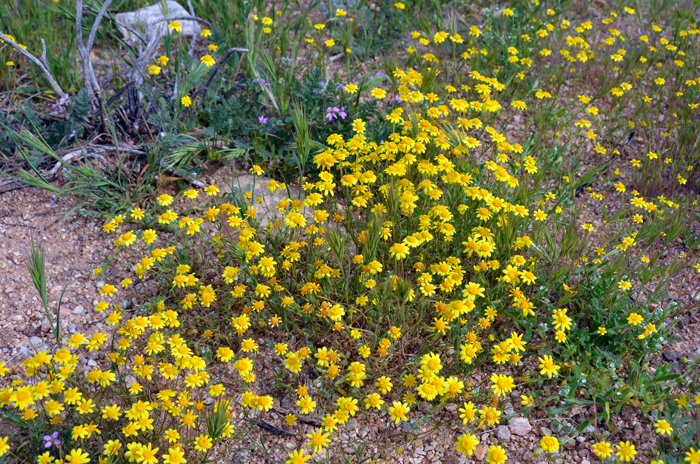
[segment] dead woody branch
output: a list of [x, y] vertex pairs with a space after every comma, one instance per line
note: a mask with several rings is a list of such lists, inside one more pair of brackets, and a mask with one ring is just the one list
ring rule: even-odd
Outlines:
[[98, 96], [100, 91], [100, 87], [95, 76], [90, 55], [91, 50], [101, 21], [105, 14], [112, 0], [106, 0], [98, 12], [94, 21], [88, 37], [87, 44], [84, 43], [82, 29], [83, 7], [83, 0], [77, 0], [76, 9], [76, 41], [79, 55], [81, 56], [83, 77], [86, 89], [90, 97], [93, 109], [98, 108]]
[[51, 87], [57, 95], [58, 99], [64, 97], [66, 94], [61, 88], [54, 76], [50, 68], [46, 59], [46, 48], [44, 40], [41, 38], [42, 50], [41, 58], [37, 58], [33, 54], [21, 47], [14, 41], [4, 34], [5, 33], [0, 32], [0, 38], [11, 47], [27, 58], [39, 67]]

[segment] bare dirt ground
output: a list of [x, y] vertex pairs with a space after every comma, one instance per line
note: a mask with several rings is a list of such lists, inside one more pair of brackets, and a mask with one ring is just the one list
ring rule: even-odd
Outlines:
[[92, 333], [106, 327], [100, 320], [101, 316], [93, 310], [99, 296], [99, 279], [92, 278], [92, 272], [111, 248], [111, 239], [101, 232], [101, 221], [84, 215], [73, 214], [63, 222], [60, 221], [74, 205], [70, 200], [53, 197], [51, 193], [37, 188], [27, 188], [0, 194], [0, 353], [3, 360], [14, 360], [10, 364], [16, 364], [34, 352], [51, 346], [52, 334], [38, 294], [33, 285], [27, 266], [27, 257], [33, 240], [45, 247], [47, 289], [49, 293], [50, 307], [54, 311], [64, 285], [68, 285], [64, 295], [61, 316], [64, 332], [71, 333], [82, 331]]

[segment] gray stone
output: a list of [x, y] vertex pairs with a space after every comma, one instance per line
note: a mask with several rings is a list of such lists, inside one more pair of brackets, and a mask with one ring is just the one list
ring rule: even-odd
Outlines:
[[555, 420], [551, 425], [551, 430], [556, 433], [558, 433], [562, 430], [563, 426], [558, 420]]
[[409, 432], [414, 431], [418, 429], [418, 424], [414, 421], [409, 421], [405, 422], [401, 422], [400, 426], [398, 427], [404, 432]]
[[84, 310], [83, 306], [79, 305], [78, 305], [72, 310], [73, 314], [78, 315], [82, 314], [84, 311]]
[[499, 426], [496, 434], [497, 438], [501, 441], [509, 441], [511, 437], [511, 433], [508, 427], [504, 426]]
[[38, 337], [34, 336], [30, 338], [29, 342], [30, 344], [37, 352], [42, 351], [46, 351], [48, 348], [46, 344]]
[[513, 434], [521, 436], [525, 436], [531, 431], [532, 427], [529, 422], [527, 418], [519, 417], [512, 417], [508, 422], [508, 427]]
[[571, 439], [572, 438], [567, 435], [566, 435], [562, 437], [563, 447], [568, 450], [571, 450], [575, 448], [575, 441]]
[[[190, 12], [179, 3], [173, 0], [168, 0], [165, 2], [166, 8], [164, 9], [161, 2], [157, 2], [153, 5], [131, 12], [120, 13], [114, 16], [116, 20], [121, 26], [122, 34], [133, 42], [137, 40], [137, 37], [123, 26], [127, 26], [139, 32], [145, 32], [149, 23], [166, 16], [190, 16]], [[189, 21], [179, 20], [183, 36], [190, 37], [194, 34], [198, 34], [202, 30], [196, 21]], [[154, 26], [162, 31], [167, 31], [168, 24], [164, 21]]]

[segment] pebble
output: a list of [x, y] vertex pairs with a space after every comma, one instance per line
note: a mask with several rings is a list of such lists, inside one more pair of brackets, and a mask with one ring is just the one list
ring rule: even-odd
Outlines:
[[525, 436], [531, 431], [532, 427], [529, 422], [528, 418], [518, 417], [514, 417], [508, 420], [508, 427], [513, 434], [521, 436]]
[[29, 341], [30, 345], [31, 346], [38, 351], [44, 351], [48, 349], [48, 348], [44, 342], [38, 337], [36, 336], [32, 336]]
[[72, 310], [73, 314], [78, 315], [82, 314], [84, 311], [84, 310], [83, 306], [79, 305], [78, 305]]
[[568, 450], [571, 450], [575, 448], [575, 440], [571, 439], [568, 435], [564, 435], [562, 438], [564, 442], [563, 447]]
[[465, 456], [461, 453], [457, 454], [459, 455], [449, 455], [444, 462], [444, 464], [466, 464], [467, 462], [466, 456]]
[[499, 426], [496, 434], [497, 438], [502, 441], [509, 441], [511, 437], [511, 432], [508, 427], [504, 426]]
[[482, 443], [477, 446], [474, 452], [474, 455], [476, 459], [480, 461], [484, 459], [487, 453], [487, 447], [486, 445]]

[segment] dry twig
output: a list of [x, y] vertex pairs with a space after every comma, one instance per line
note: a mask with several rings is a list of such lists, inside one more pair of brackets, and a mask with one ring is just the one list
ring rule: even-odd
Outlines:
[[102, 6], [98, 12], [94, 21], [86, 45], [83, 41], [82, 27], [83, 5], [83, 0], [77, 0], [76, 9], [76, 41], [79, 55], [81, 56], [83, 68], [82, 70], [84, 82], [92, 103], [93, 108], [97, 108], [98, 104], [97, 97], [100, 91], [99, 85], [95, 76], [90, 55], [99, 25], [104, 15], [112, 0], [105, 0]]
[[46, 59], [46, 48], [44, 40], [41, 38], [42, 50], [41, 58], [37, 58], [31, 53], [21, 47], [7, 36], [0, 31], [0, 38], [11, 47], [26, 57], [40, 68], [43, 74], [58, 97], [61, 98], [66, 94], [57, 82], [50, 68]]
[[83, 149], [77, 150], [69, 153], [61, 157], [61, 161], [58, 161], [54, 166], [47, 174], [47, 179], [52, 179], [56, 176], [63, 166], [71, 161], [71, 160], [79, 158], [82, 156], [85, 158], [97, 158], [106, 164], [106, 159], [100, 154], [104, 151], [101, 149], [97, 149], [93, 148], [94, 153], [88, 153]]

